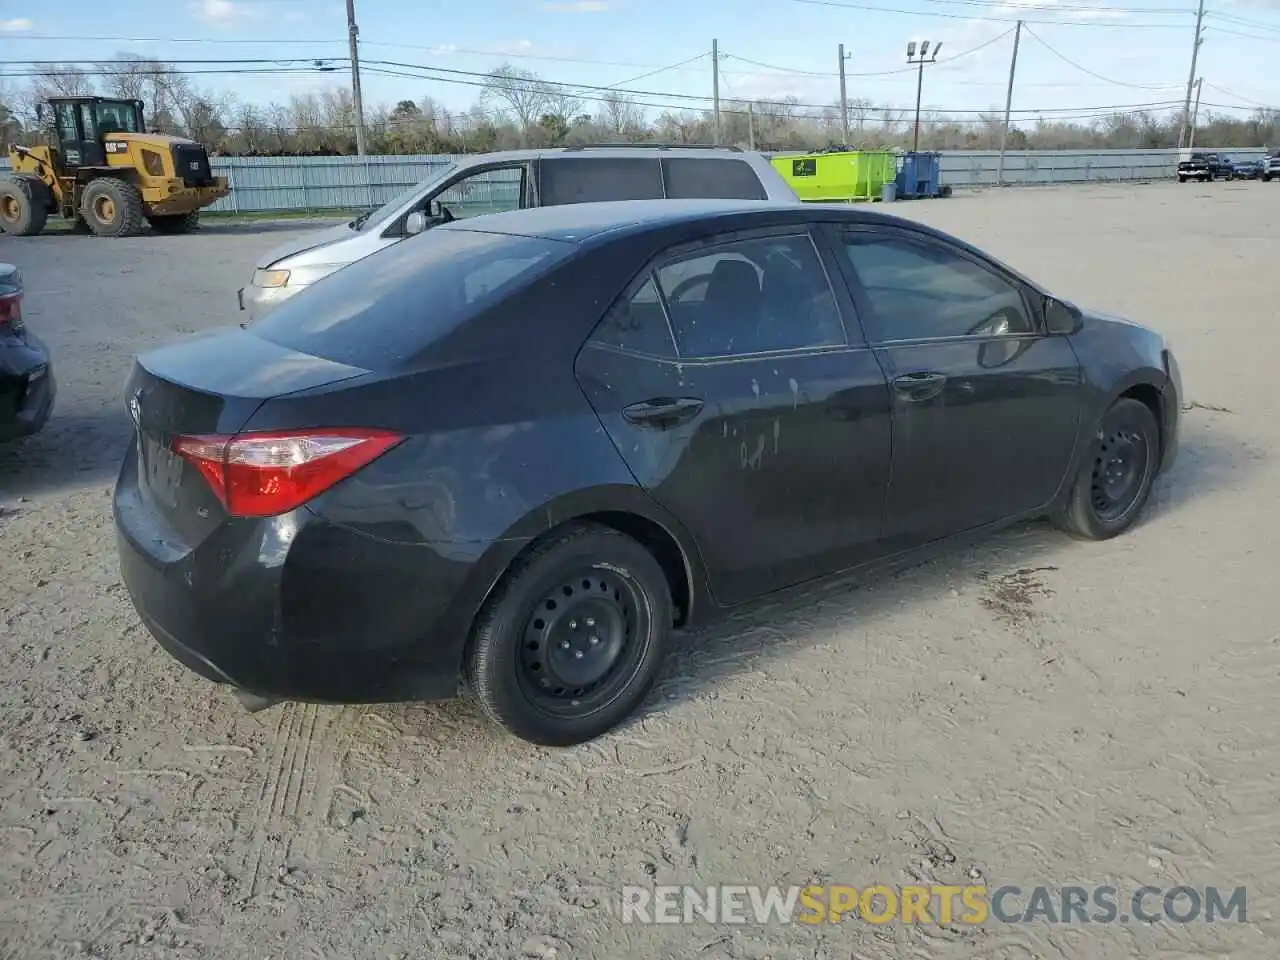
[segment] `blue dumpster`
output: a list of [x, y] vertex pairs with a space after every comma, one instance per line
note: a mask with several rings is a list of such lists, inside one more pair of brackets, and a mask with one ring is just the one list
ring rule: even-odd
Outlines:
[[896, 180], [898, 199], [907, 199], [945, 197], [950, 195], [951, 191], [949, 186], [944, 187], [940, 182], [940, 168], [941, 154], [937, 152], [907, 152], [900, 157]]

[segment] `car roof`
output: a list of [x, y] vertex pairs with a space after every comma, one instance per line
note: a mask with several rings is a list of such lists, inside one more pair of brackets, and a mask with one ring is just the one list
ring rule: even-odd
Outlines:
[[467, 168], [495, 163], [519, 162], [547, 157], [564, 156], [592, 159], [603, 159], [623, 157], [641, 157], [674, 156], [693, 159], [732, 159], [745, 160], [750, 157], [764, 158], [764, 154], [725, 147], [706, 147], [698, 145], [659, 144], [627, 146], [623, 145], [541, 148], [501, 151], [456, 157], [454, 161], [459, 167]]
[[488, 214], [451, 222], [435, 229], [498, 233], [579, 243], [643, 232], [693, 221], [715, 221], [738, 220], [738, 224], [722, 224], [724, 229], [785, 223], [801, 223], [824, 219], [852, 222], [872, 222], [917, 225], [897, 217], [843, 204], [811, 204], [798, 202], [720, 199], [654, 199], [596, 202], [545, 206]]

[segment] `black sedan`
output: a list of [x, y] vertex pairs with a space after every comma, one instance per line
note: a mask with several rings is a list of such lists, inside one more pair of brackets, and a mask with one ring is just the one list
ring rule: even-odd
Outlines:
[[16, 266], [0, 263], [0, 441], [8, 441], [38, 432], [48, 420], [54, 403], [56, 389], [48, 349], [27, 327], [23, 318], [24, 287], [21, 274]]
[[1148, 328], [1082, 311], [963, 242], [919, 225], [861, 209], [726, 201], [642, 201], [543, 208], [456, 221], [341, 270], [246, 329], [236, 326], [155, 350], [138, 359], [127, 396], [137, 429], [113, 498], [123, 576], [142, 619], [163, 647], [205, 678], [232, 685], [253, 708], [282, 698], [342, 702], [440, 698], [471, 689], [489, 717], [530, 742], [565, 745], [595, 737], [622, 721], [643, 700], [672, 634], [756, 597], [806, 580], [933, 549], [959, 535], [1044, 515], [1078, 538], [1107, 539], [1131, 527], [1178, 446], [1180, 374], [1166, 343]]

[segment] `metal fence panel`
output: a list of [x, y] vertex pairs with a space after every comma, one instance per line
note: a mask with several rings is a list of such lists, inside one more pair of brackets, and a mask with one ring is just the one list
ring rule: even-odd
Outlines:
[[[379, 206], [444, 172], [457, 158], [441, 155], [337, 157], [212, 157], [213, 173], [230, 179], [233, 192], [210, 207], [212, 211], [233, 213], [316, 210], [356, 210]], [[1004, 162], [1004, 181], [1019, 185], [1165, 179], [1175, 176], [1178, 149], [1127, 150], [1007, 151]], [[957, 187], [982, 187], [997, 183], [998, 151], [944, 151], [941, 160], [941, 182]], [[510, 208], [518, 201], [519, 182], [509, 174], [495, 173], [464, 195], [451, 198], [456, 205], [482, 211]], [[1222, 151], [1235, 158], [1261, 158], [1267, 154], [1261, 147]], [[8, 171], [9, 162], [0, 159], [0, 175]]]

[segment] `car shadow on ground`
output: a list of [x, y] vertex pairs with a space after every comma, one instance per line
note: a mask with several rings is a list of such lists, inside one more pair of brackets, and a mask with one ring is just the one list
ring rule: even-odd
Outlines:
[[[871, 574], [846, 574], [793, 587], [741, 607], [713, 625], [673, 637], [671, 653], [647, 703], [621, 727], [627, 729], [681, 701], [709, 696], [727, 677], [766, 666], [769, 659], [829, 640], [854, 622], [869, 622], [903, 603], [925, 602], [962, 585], [1041, 568], [1060, 552], [1081, 546], [1045, 521], [1031, 521], [952, 548], [933, 559], [912, 562]], [[1227, 493], [1262, 463], [1263, 452], [1230, 428], [1229, 415], [1195, 410], [1185, 413], [1181, 448], [1175, 469], [1158, 480], [1140, 524], [1160, 523], [1201, 497]], [[370, 706], [404, 732], [430, 730], [432, 740], [460, 734], [482, 736], [493, 729], [470, 699], [438, 703]]]
[[94, 415], [60, 415], [57, 410], [41, 432], [33, 436], [0, 444], [0, 504], [17, 497], [42, 498], [70, 491], [113, 484], [133, 432], [132, 423], [122, 403], [104, 407]]

